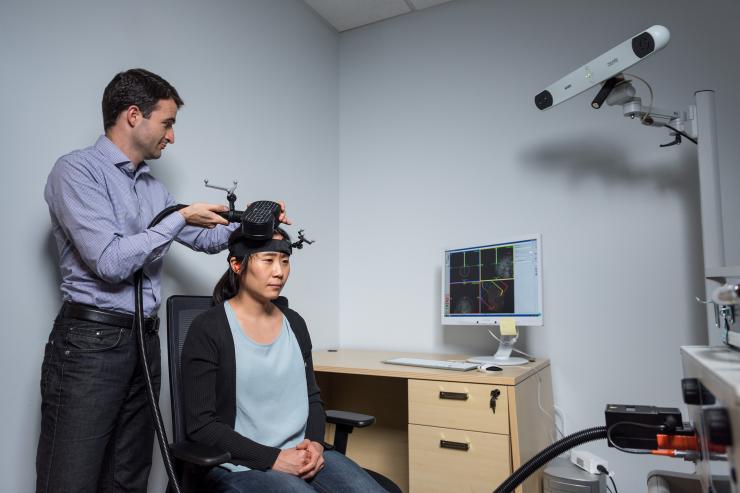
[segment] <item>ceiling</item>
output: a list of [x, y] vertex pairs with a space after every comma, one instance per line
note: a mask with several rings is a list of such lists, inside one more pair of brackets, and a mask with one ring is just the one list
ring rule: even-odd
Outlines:
[[408, 13], [448, 2], [453, 0], [303, 0], [339, 32], [345, 31]]

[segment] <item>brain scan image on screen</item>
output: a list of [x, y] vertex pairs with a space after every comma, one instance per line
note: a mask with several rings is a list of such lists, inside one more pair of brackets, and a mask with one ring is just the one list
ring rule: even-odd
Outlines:
[[476, 251], [472, 252], [464, 252], [454, 253], [450, 255], [450, 280], [455, 283], [479, 281], [480, 277], [480, 259], [479, 252]]
[[490, 248], [481, 250], [481, 279], [485, 280], [504, 279], [512, 279], [514, 276], [513, 247], [507, 246], [508, 247]]
[[514, 313], [514, 279], [509, 280], [485, 281], [480, 282], [480, 289], [481, 295], [480, 299], [481, 313]]
[[471, 283], [457, 283], [451, 286], [450, 293], [450, 312], [459, 314], [474, 313], [479, 313], [480, 308], [479, 297], [479, 282], [473, 282]]

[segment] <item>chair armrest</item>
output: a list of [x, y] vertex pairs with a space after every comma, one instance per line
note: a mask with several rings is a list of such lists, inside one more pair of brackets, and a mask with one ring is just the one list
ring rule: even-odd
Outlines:
[[223, 463], [228, 462], [231, 458], [231, 453], [223, 451], [217, 448], [193, 442], [177, 442], [169, 445], [170, 451], [175, 458], [195, 465], [207, 467], [213, 467]]
[[361, 428], [369, 426], [375, 423], [375, 418], [374, 416], [351, 412], [334, 410], [326, 410], [327, 422], [339, 425], [343, 425], [357, 428]]

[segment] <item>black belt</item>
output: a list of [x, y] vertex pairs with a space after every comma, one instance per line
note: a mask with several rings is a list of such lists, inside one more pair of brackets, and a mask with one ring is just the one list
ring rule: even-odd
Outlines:
[[[103, 309], [88, 305], [71, 302], [65, 302], [62, 307], [59, 313], [59, 318], [72, 318], [112, 326], [129, 328], [133, 327], [134, 316], [129, 314]], [[149, 332], [154, 332], [158, 331], [159, 325], [159, 317], [144, 318], [144, 329]]]

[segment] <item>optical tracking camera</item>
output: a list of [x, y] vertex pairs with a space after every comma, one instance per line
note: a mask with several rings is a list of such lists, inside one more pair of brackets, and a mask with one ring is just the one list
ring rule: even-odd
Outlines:
[[611, 79], [628, 69], [646, 57], [666, 46], [670, 38], [670, 32], [665, 26], [655, 25], [642, 32], [630, 38], [554, 83], [535, 96], [535, 105], [541, 110], [546, 110], [583, 92], [600, 83]]

